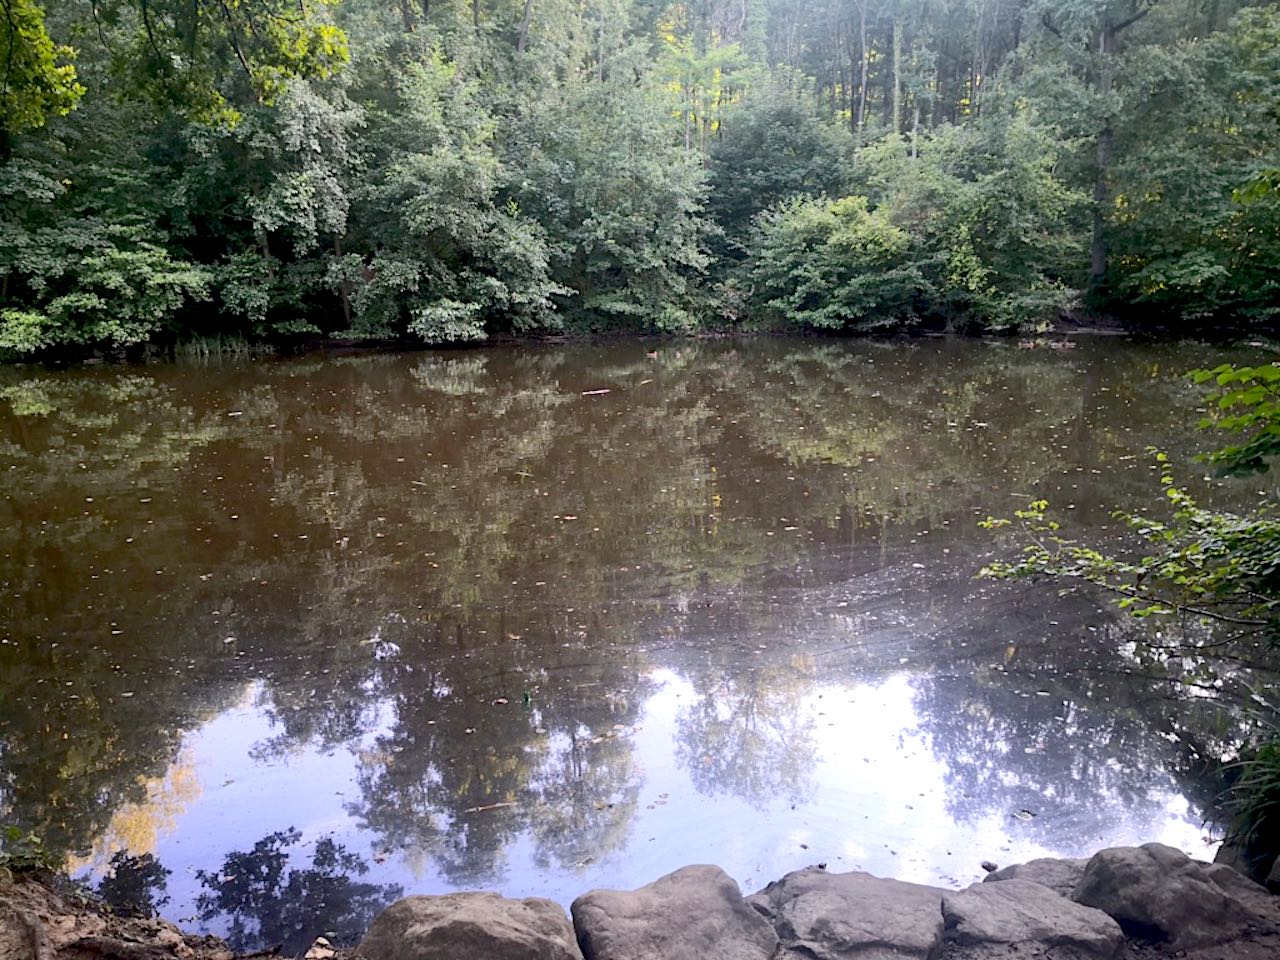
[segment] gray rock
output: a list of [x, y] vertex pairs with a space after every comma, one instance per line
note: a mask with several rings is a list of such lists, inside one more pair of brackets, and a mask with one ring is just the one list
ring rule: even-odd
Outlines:
[[1215, 855], [1213, 862], [1227, 865], [1232, 867], [1245, 876], [1251, 876], [1251, 864], [1245, 848], [1240, 844], [1231, 840], [1224, 840], [1220, 845]]
[[1226, 839], [1220, 845], [1214, 859], [1214, 863], [1221, 863], [1232, 867], [1245, 876], [1271, 888], [1270, 876], [1276, 868], [1277, 859], [1274, 853], [1233, 839]]
[[780, 956], [821, 960], [934, 960], [941, 955], [943, 934], [942, 899], [946, 890], [877, 877], [862, 872], [835, 874], [814, 867], [790, 873], [748, 899], [755, 908], [771, 919], [786, 951]]
[[1280, 892], [1280, 858], [1277, 858], [1271, 867], [1266, 879], [1266, 887], [1273, 893]]
[[561, 906], [549, 900], [537, 898], [514, 900], [488, 892], [408, 897], [393, 903], [376, 918], [355, 952], [368, 960], [526, 960], [582, 960], [572, 930]]
[[1280, 932], [1280, 909], [1262, 887], [1224, 864], [1208, 864], [1192, 860], [1180, 851], [1162, 844], [1151, 843], [1138, 847], [1111, 848], [1097, 853], [1089, 862], [1072, 896], [1079, 903], [1100, 909], [1118, 921], [1129, 935], [1170, 943], [1174, 947], [1187, 950], [1226, 943], [1236, 938]]
[[716, 866], [697, 865], [685, 867], [635, 891], [595, 890], [575, 899], [570, 911], [585, 960], [770, 960], [777, 946], [777, 937], [770, 925], [745, 902], [735, 881]]
[[1085, 859], [1064, 859], [1042, 858], [1019, 864], [1011, 865], [992, 872], [984, 878], [984, 882], [992, 882], [1016, 879], [1040, 883], [1064, 897], [1070, 897], [1089, 860]]
[[1122, 946], [1123, 934], [1117, 922], [1101, 911], [1068, 900], [1040, 883], [1021, 879], [1007, 879], [1001, 882], [974, 884], [965, 890], [944, 895], [942, 903], [946, 940], [968, 949], [970, 957], [1031, 958], [1052, 957], [1056, 960], [1113, 960]]

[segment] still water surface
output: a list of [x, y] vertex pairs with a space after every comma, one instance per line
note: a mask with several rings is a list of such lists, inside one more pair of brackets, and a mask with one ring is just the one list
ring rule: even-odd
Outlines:
[[[37, 832], [79, 872], [99, 880], [116, 854], [152, 854], [168, 871], [163, 914], [252, 944], [283, 940], [295, 948], [324, 930], [352, 939], [383, 902], [403, 892], [483, 888], [568, 901], [590, 887], [635, 887], [687, 862], [718, 862], [748, 890], [810, 862], [926, 882], [962, 885], [981, 876], [979, 861], [1084, 854], [1103, 845], [1158, 840], [1211, 856], [1177, 720], [1192, 730], [1202, 711], [1127, 644], [1129, 627], [1088, 597], [972, 578], [981, 564], [1013, 547], [975, 524], [1043, 494], [1092, 539], [1119, 534], [1109, 512], [1151, 503], [1157, 485], [1145, 447], [1160, 444], [1194, 477], [1196, 391], [1177, 374], [1229, 357], [1216, 349], [1083, 338], [1066, 352], [979, 341], [608, 344], [303, 359], [245, 364], [0, 372], [0, 814]], [[1207, 491], [1221, 502], [1256, 497], [1254, 481]]]

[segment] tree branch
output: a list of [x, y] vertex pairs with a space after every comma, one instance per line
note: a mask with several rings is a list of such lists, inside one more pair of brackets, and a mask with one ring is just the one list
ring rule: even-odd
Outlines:
[[1138, 9], [1129, 17], [1112, 26], [1112, 34], [1118, 34], [1143, 18], [1154, 8], [1154, 2], [1149, 5]]

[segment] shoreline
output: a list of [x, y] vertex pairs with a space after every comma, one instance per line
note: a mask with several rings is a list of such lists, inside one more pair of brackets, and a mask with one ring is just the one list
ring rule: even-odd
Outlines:
[[[1200, 862], [1169, 846], [1152, 843], [1137, 847], [1109, 847], [1086, 859], [1039, 859], [990, 870], [985, 879], [962, 889], [948, 889], [853, 872], [830, 872], [824, 863], [796, 870], [746, 896], [718, 866], [686, 866], [633, 891], [591, 890], [575, 899], [567, 917], [561, 905], [541, 898], [514, 899], [487, 892], [406, 896], [380, 912], [359, 944], [335, 945], [317, 931], [304, 960], [635, 960], [794, 960], [817, 957], [826, 960], [986, 960], [1052, 957], [1056, 960], [1135, 960], [1166, 957], [1193, 960], [1264, 960], [1280, 956], [1280, 900], [1226, 864]], [[240, 955], [215, 936], [187, 933], [168, 921], [116, 913], [63, 878], [39, 871], [0, 875], [0, 959], [22, 960], [232, 960], [281, 955], [279, 946]]]
[[199, 363], [214, 360], [251, 360], [283, 359], [319, 354], [325, 356], [355, 356], [439, 351], [464, 353], [498, 347], [522, 347], [539, 348], [566, 345], [634, 343], [648, 345], [784, 339], [817, 342], [912, 342], [946, 339], [984, 341], [1028, 348], [1068, 350], [1075, 338], [1120, 338], [1146, 343], [1187, 343], [1280, 350], [1280, 343], [1253, 333], [1222, 331], [1219, 336], [1168, 336], [1163, 330], [1130, 326], [1109, 318], [1078, 320], [1064, 317], [1043, 331], [999, 330], [970, 331], [923, 328], [879, 333], [842, 333], [800, 328], [710, 328], [679, 334], [632, 331], [587, 331], [532, 333], [499, 332], [478, 340], [432, 343], [409, 338], [367, 339], [326, 336], [305, 336], [292, 340], [248, 339], [236, 335], [147, 343], [112, 351], [99, 348], [60, 351], [38, 356], [0, 359], [0, 367], [62, 369], [85, 366], [120, 366], [155, 363]]

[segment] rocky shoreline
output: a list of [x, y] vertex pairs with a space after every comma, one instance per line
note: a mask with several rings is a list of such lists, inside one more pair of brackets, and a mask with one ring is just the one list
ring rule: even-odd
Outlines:
[[[820, 865], [792, 872], [747, 897], [718, 866], [687, 866], [634, 891], [594, 890], [574, 900], [569, 915], [555, 902], [538, 898], [515, 900], [489, 892], [405, 897], [381, 912], [355, 950], [338, 950], [320, 937], [307, 953], [308, 960], [843, 960], [1136, 960], [1168, 956], [1196, 960], [1280, 960], [1280, 899], [1224, 863], [1203, 863], [1162, 844], [1104, 849], [1087, 860], [1040, 859], [995, 870], [982, 882], [957, 891], [873, 876], [865, 873], [832, 873]], [[0, 960], [233, 960], [233, 953], [215, 938], [187, 935], [165, 921], [115, 917], [97, 904], [29, 877], [0, 882]]]

